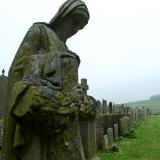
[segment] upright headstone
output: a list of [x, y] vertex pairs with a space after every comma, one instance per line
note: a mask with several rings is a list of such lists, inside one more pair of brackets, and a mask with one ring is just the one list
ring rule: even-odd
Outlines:
[[113, 113], [113, 109], [112, 102], [109, 102], [109, 113]]
[[119, 122], [120, 132], [122, 136], [125, 134], [128, 129], [129, 125], [129, 117], [127, 116], [125, 116], [119, 120]]
[[108, 136], [107, 134], [103, 136], [104, 141], [103, 144], [103, 149], [104, 151], [108, 151], [109, 149]]
[[2, 73], [2, 75], [0, 77], [0, 119], [4, 117], [5, 108], [5, 104], [7, 95], [7, 89], [8, 77], [4, 75], [5, 72], [3, 68]]
[[[83, 146], [86, 159], [90, 159], [94, 157], [95, 157], [97, 148], [96, 147], [96, 125], [95, 120], [89, 121], [81, 121], [80, 119], [79, 124], [80, 126], [80, 130], [82, 141]], [[87, 84], [87, 79], [81, 79], [81, 85], [83, 89], [85, 95], [86, 93], [87, 95], [87, 91], [89, 87]]]
[[112, 104], [113, 108], [112, 106], [113, 113], [116, 113], [116, 106], [114, 102]]
[[107, 131], [108, 139], [108, 143], [110, 150], [112, 148], [113, 140], [113, 128], [108, 128]]
[[98, 100], [97, 103], [97, 108], [98, 114], [103, 114], [103, 108], [102, 104], [100, 100]]
[[107, 114], [108, 111], [107, 106], [107, 101], [103, 99], [102, 101], [103, 107], [103, 114]]
[[118, 134], [118, 124], [114, 124], [114, 140], [117, 141], [118, 141], [118, 137], [119, 139]]

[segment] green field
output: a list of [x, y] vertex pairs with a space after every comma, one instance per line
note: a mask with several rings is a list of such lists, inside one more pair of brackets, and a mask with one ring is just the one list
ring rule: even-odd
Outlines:
[[135, 130], [137, 137], [136, 139], [125, 139], [118, 144], [119, 148], [119, 152], [115, 153], [98, 153], [98, 156], [100, 156], [101, 160], [160, 160], [160, 119], [160, 115], [153, 115], [148, 118], [143, 122], [142, 123], [140, 127], [136, 129]]
[[140, 101], [127, 103], [128, 105], [134, 108], [137, 107], [142, 108], [142, 106], [145, 106], [147, 108], [152, 109], [150, 110], [154, 113], [153, 114], [157, 113], [160, 114], [160, 100], [142, 100], [144, 101]]

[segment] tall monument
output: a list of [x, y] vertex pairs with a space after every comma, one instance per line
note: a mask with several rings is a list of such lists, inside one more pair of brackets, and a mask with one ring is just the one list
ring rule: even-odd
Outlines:
[[8, 78], [9, 77], [5, 76], [5, 71], [3, 68], [2, 73], [2, 75], [0, 77], [0, 119], [3, 119], [4, 118], [5, 106], [6, 99], [7, 95], [7, 88]]

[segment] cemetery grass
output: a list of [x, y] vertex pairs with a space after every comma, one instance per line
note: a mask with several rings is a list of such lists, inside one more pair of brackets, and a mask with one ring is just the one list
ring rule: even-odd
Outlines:
[[102, 160], [160, 160], [160, 115], [149, 116], [145, 121], [143, 121], [140, 126], [136, 129], [135, 130], [137, 137], [136, 139], [125, 139], [118, 144], [119, 152], [115, 153], [105, 153], [99, 152], [98, 155], [101, 159]]

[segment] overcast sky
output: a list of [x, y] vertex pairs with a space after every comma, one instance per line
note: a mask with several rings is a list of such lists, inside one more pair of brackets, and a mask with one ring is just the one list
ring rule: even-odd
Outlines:
[[[84, 78], [88, 78], [89, 89], [88, 93], [98, 99], [105, 99], [109, 101], [111, 100], [117, 103], [122, 103], [132, 101], [147, 99], [154, 94], [160, 94], [160, 0], [84, 0], [86, 3], [89, 9], [91, 17], [88, 25], [81, 31], [67, 42], [68, 47], [79, 55], [81, 59], [81, 64], [79, 70], [79, 79]], [[42, 21], [48, 23], [57, 11], [59, 7], [65, 0], [0, 0], [0, 32], [1, 30], [0, 39], [0, 69], [5, 69], [7, 73], [18, 48], [29, 27], [35, 22]]]

